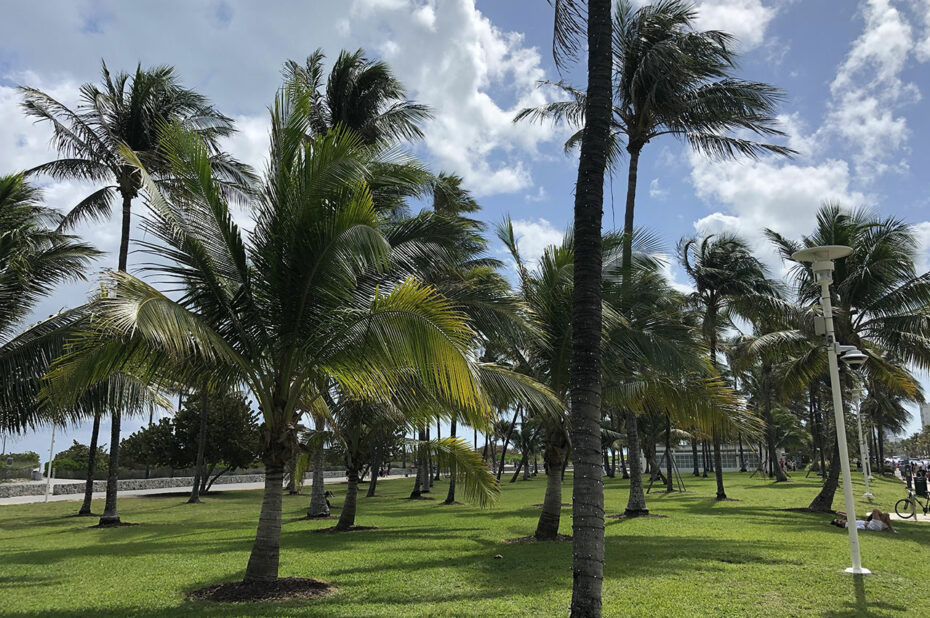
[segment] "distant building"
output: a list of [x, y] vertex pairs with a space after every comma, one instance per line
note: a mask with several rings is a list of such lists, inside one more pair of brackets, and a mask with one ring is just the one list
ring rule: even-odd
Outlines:
[[920, 405], [920, 414], [921, 426], [922, 428], [930, 425], [930, 404], [926, 403]]

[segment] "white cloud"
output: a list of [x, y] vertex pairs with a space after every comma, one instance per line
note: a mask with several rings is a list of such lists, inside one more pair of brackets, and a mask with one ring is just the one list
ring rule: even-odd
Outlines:
[[[768, 26], [778, 12], [771, 1], [766, 3], [761, 0], [696, 0], [694, 3], [698, 10], [696, 27], [703, 30], [720, 30], [737, 37], [742, 50], [748, 50], [763, 44]], [[633, 0], [634, 6], [639, 7], [652, 3], [653, 0]]]
[[763, 44], [767, 28], [776, 13], [776, 8], [765, 4], [760, 0], [704, 0], [698, 3], [699, 11], [698, 26], [702, 29], [710, 29], [721, 30], [737, 37], [743, 49], [748, 50]]
[[915, 260], [918, 273], [924, 273], [930, 271], [930, 222], [926, 221], [915, 224], [911, 228], [913, 233], [917, 241], [917, 259]]
[[518, 219], [512, 221], [513, 227], [518, 249], [527, 266], [532, 268], [536, 264], [546, 248], [551, 245], [560, 245], [563, 238], [563, 232], [554, 227], [548, 220], [541, 218], [535, 220], [529, 219]]
[[727, 231], [741, 235], [751, 243], [758, 255], [770, 265], [775, 266], [779, 261], [763, 235], [763, 229], [770, 228], [789, 237], [797, 237], [813, 229], [816, 212], [824, 201], [836, 201], [847, 207], [853, 207], [867, 203], [867, 196], [850, 188], [850, 172], [848, 164], [843, 160], [830, 159], [818, 164], [803, 165], [767, 159], [753, 162], [740, 161], [714, 162], [693, 153], [691, 159], [692, 168], [691, 179], [698, 196], [709, 204], [719, 205], [723, 207], [696, 221], [693, 226], [700, 235]]
[[660, 184], [659, 178], [655, 178], [651, 180], [649, 187], [649, 193], [650, 197], [660, 200], [665, 200], [669, 194], [669, 190], [661, 187]]
[[831, 84], [832, 101], [823, 129], [826, 134], [837, 135], [850, 148], [857, 175], [868, 181], [890, 170], [903, 171], [907, 167], [889, 162], [906, 146], [909, 131], [906, 119], [897, 113], [901, 106], [920, 100], [920, 93], [915, 84], [902, 81], [901, 76], [909, 57], [915, 50], [912, 26], [901, 12], [887, 0], [869, 0], [864, 8], [865, 25], [863, 32], [855, 41]]
[[[100, 57], [106, 58], [113, 69], [131, 69], [135, 62], [174, 64], [184, 82], [207, 94], [225, 114], [258, 117], [269, 104], [280, 81], [280, 67], [286, 59], [300, 60], [319, 46], [332, 58], [342, 49], [362, 48], [387, 58], [412, 98], [433, 108], [436, 118], [425, 127], [427, 157], [439, 168], [460, 174], [476, 195], [521, 192], [533, 186], [529, 162], [538, 158], [537, 145], [559, 137], [554, 127], [511, 123], [518, 110], [547, 100], [536, 83], [546, 77], [539, 50], [527, 44], [522, 34], [499, 30], [476, 8], [474, 0], [358, 0], [328, 3], [283, 2], [278, 11], [268, 11], [261, 5], [245, 3], [229, 4], [220, 12], [214, 6], [193, 10], [185, 1], [167, 0], [156, 5], [85, 1], [13, 6], [0, 24], [0, 41], [28, 66], [12, 65], [15, 70], [32, 69], [49, 87], [97, 80]], [[8, 75], [0, 75], [20, 83], [36, 83]], [[172, 19], [176, 14], [185, 14], [185, 20]]]
[[541, 202], [548, 199], [548, 195], [544, 187], [540, 185], [535, 193], [525, 195], [524, 198], [525, 201], [531, 203]]

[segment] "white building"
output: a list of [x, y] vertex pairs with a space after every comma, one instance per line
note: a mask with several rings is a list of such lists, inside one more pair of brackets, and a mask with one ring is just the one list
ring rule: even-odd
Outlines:
[[920, 405], [920, 414], [921, 426], [922, 428], [930, 425], [930, 403], [925, 403]]

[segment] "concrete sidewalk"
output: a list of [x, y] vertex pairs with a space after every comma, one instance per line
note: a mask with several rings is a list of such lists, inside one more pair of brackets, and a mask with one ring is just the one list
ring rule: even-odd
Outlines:
[[[189, 493], [190, 488], [175, 487], [141, 490], [127, 490], [118, 492], [119, 498], [163, 495], [168, 496]], [[211, 488], [211, 492], [264, 489], [264, 482], [259, 483], [245, 483], [223, 484], [217, 483]], [[45, 495], [29, 495], [4, 498], [0, 498], [0, 506], [20, 504], [39, 503], [45, 502]], [[83, 493], [54, 495], [49, 496], [49, 502], [70, 501], [78, 501], [83, 500]], [[324, 484], [331, 484], [346, 483], [348, 479], [344, 476], [324, 478]], [[93, 492], [93, 500], [104, 500], [106, 492]], [[403, 474], [397, 475], [392, 474], [386, 477], [379, 477], [379, 480], [385, 478], [390, 479], [405, 478]], [[305, 491], [309, 497], [310, 482], [306, 482]], [[46, 481], [35, 481], [44, 485]]]

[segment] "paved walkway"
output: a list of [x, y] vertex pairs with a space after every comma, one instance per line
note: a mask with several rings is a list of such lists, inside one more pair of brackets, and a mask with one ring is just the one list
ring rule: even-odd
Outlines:
[[[140, 490], [128, 490], [119, 492], [119, 498], [141, 496], [176, 495], [189, 493], [190, 488], [178, 487]], [[241, 490], [254, 490], [263, 488], [265, 483], [242, 483], [222, 484], [218, 482], [211, 487], [211, 492]], [[45, 495], [30, 495], [5, 498], [0, 498], [0, 506], [19, 504], [38, 503], [45, 502]], [[83, 493], [73, 494], [51, 495], [48, 501], [74, 501], [83, 500]], [[331, 477], [323, 479], [325, 484], [340, 483], [348, 482], [346, 477]], [[93, 492], [93, 500], [101, 500], [105, 498], [105, 492]], [[379, 478], [404, 478], [404, 476], [392, 474], [386, 477]], [[52, 483], [66, 483], [75, 481], [56, 480]], [[305, 490], [309, 492], [310, 483], [305, 483]], [[36, 481], [33, 483], [45, 484], [45, 481]]]

